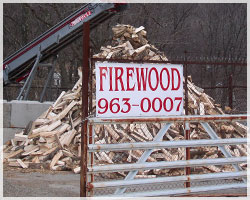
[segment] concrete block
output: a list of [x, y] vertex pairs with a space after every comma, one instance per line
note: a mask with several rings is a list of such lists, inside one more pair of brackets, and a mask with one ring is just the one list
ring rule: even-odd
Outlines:
[[3, 128], [3, 144], [4, 144], [9, 140], [13, 139], [16, 133], [20, 133], [23, 129], [17, 128]]
[[3, 128], [8, 128], [10, 127], [11, 115], [11, 103], [7, 102], [8, 101], [3, 101]]
[[48, 109], [51, 104], [52, 106], [52, 102], [47, 102], [41, 103], [37, 101], [21, 101], [16, 100], [9, 102], [12, 104], [11, 109], [11, 122], [10, 127], [15, 128], [25, 128], [30, 121], [32, 120], [32, 121], [36, 119], [44, 112]]

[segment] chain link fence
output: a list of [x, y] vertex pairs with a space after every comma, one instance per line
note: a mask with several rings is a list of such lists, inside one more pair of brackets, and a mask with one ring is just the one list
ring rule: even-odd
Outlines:
[[191, 58], [186, 58], [188, 74], [193, 83], [200, 88], [204, 89], [204, 92], [208, 95], [213, 99], [215, 104], [219, 104], [225, 113], [230, 114], [246, 113], [247, 111], [247, 65], [245, 60], [241, 60], [237, 59], [233, 60], [229, 58], [221, 60], [211, 58], [203, 59], [202, 58], [195, 60]]
[[[247, 65], [245, 59], [237, 59], [233, 60], [229, 58], [220, 59], [216, 58], [199, 58], [199, 59], [186, 56], [187, 57], [182, 57], [177, 57], [169, 58], [170, 63], [182, 63], [187, 66], [187, 75], [189, 76], [189, 80], [197, 87], [203, 89], [206, 94], [214, 100], [214, 104], [218, 107], [222, 108], [223, 112], [230, 114], [247, 113]], [[62, 91], [66, 91], [71, 90], [74, 84], [72, 83], [70, 86], [64, 87], [54, 85], [50, 88], [48, 88], [42, 101], [55, 101]], [[21, 89], [22, 85], [10, 85], [4, 87], [3, 92], [3, 96], [5, 100], [10, 101], [16, 99]], [[39, 101], [41, 92], [43, 88], [42, 79], [38, 77], [36, 83], [31, 86], [31, 90], [28, 97], [28, 100], [34, 100]], [[95, 82], [95, 73], [92, 73], [92, 87], [91, 94], [94, 100]], [[92, 62], [91, 68], [93, 72], [94, 67]]]
[[[43, 101], [56, 101], [57, 97], [58, 98], [62, 91], [66, 91], [71, 90], [73, 86], [71, 88], [69, 87], [56, 87], [54, 86], [50, 88], [47, 88]], [[7, 85], [9, 86], [5, 86], [3, 90], [3, 98], [8, 101], [15, 100], [19, 94], [20, 90], [21, 92], [22, 85]], [[31, 86], [28, 97], [28, 100], [35, 101], [39, 101], [40, 99], [41, 94], [43, 90], [43, 87], [41, 86]]]

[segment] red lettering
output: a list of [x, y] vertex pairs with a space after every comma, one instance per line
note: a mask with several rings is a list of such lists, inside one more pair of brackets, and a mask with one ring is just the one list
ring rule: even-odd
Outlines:
[[[144, 74], [144, 68], [136, 68], [137, 79], [138, 91], [141, 91], [141, 85], [142, 83], [143, 91], [146, 91], [146, 87], [147, 83], [146, 85], [147, 80], [147, 76], [148, 68], [146, 68], [146, 74]], [[139, 73], [139, 69], [141, 72], [142, 73]]]
[[[141, 101], [140, 106], [142, 111], [145, 112], [149, 112], [149, 111], [151, 108], [151, 102], [149, 98], [143, 98]], [[144, 109], [144, 101], [147, 100], [148, 106], [148, 108], [146, 109]]]
[[[158, 74], [157, 69], [153, 67], [153, 68], [150, 69], [149, 74], [149, 86], [152, 91], [155, 91], [157, 89], [159, 82], [159, 78]], [[151, 74], [153, 70], [155, 71], [156, 81], [156, 86], [154, 87], [152, 87], [151, 80]]]
[[[169, 72], [167, 68], [163, 68], [161, 71], [160, 76], [160, 81], [161, 79], [160, 83], [162, 90], [166, 91], [169, 87], [170, 83], [170, 76]], [[167, 86], [165, 89], [163, 85], [163, 80], [162, 76], [164, 71], [166, 71], [167, 75], [167, 80], [168, 78], [167, 82]]]
[[[169, 97], [168, 97], [164, 99], [163, 106], [165, 111], [168, 112], [172, 111], [173, 107], [173, 100]], [[170, 100], [170, 107], [168, 110], [167, 107], [167, 100]]]
[[[127, 70], [127, 91], [134, 91], [135, 85], [134, 83], [134, 85], [131, 89], [130, 86], [129, 84], [130, 82], [129, 78], [132, 77], [133, 73], [132, 75], [132, 72], [134, 72], [134, 68], [132, 68], [128, 67]], [[131, 71], [131, 74], [130, 72]]]
[[[98, 107], [101, 109], [103, 109], [103, 111], [100, 111], [98, 108], [98, 113], [101, 114], [105, 114], [103, 113], [107, 112], [108, 108], [108, 103], [107, 99], [103, 98], [101, 98], [98, 102]], [[101, 102], [104, 101], [104, 105], [102, 106]]]
[[100, 70], [100, 91], [103, 91], [103, 77], [107, 78], [106, 77], [106, 73], [103, 72], [103, 70], [106, 70], [107, 73], [107, 67], [101, 67], [99, 68]]
[[[115, 70], [115, 91], [118, 91], [118, 81], [120, 81], [121, 87], [121, 91], [125, 91], [124, 86], [122, 79], [123, 71], [124, 71], [122, 67], [116, 67]], [[118, 75], [118, 70], [120, 70], [120, 75]]]
[[[175, 68], [171, 68], [172, 78], [172, 90], [178, 90], [180, 87], [181, 79], [179, 71]], [[178, 78], [178, 83], [176, 89], [174, 86], [174, 70], [177, 74]]]
[[114, 67], [109, 67], [109, 74], [110, 82], [110, 86], [109, 91], [113, 91], [112, 86], [112, 68]]
[[[152, 103], [152, 107], [155, 112], [160, 112], [162, 108], [162, 102], [160, 98], [154, 98]], [[155, 104], [157, 103], [155, 103], [156, 101], [157, 99], [159, 102], [159, 107], [157, 111]]]

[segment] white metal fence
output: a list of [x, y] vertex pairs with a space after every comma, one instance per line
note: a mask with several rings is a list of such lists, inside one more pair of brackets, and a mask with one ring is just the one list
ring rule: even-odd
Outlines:
[[[241, 135], [233, 134], [224, 138], [221, 130], [214, 131], [223, 126], [215, 126], [214, 123], [236, 123], [236, 121], [246, 121], [247, 115], [231, 115], [209, 116], [204, 115], [202, 116], [188, 116], [157, 118], [146, 118], [108, 119], [92, 118], [88, 119], [88, 168], [87, 185], [90, 196], [176, 196], [201, 193], [206, 194], [212, 191], [217, 191], [222, 192], [228, 189], [246, 189], [247, 185], [246, 181], [247, 143], [246, 132]], [[185, 150], [188, 146], [190, 148], [191, 156], [190, 160], [186, 160]], [[187, 130], [191, 132], [191, 137], [189, 141], [184, 138], [184, 131]], [[186, 175], [185, 170], [186, 167], [191, 167], [191, 175]], [[191, 187], [186, 188], [184, 182], [191, 182]]]

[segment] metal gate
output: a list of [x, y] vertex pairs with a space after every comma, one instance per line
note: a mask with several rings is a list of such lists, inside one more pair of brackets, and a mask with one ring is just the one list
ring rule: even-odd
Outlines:
[[[214, 124], [227, 123], [232, 123], [237, 127], [242, 128], [241, 124], [237, 121], [246, 121], [247, 115], [228, 115], [214, 116], [204, 115], [202, 116], [187, 116], [156, 118], [144, 118], [110, 119], [88, 118], [88, 134], [87, 185], [88, 196], [130, 196], [134, 197], [141, 196], [178, 196], [194, 194], [211, 194], [211, 191], [221, 192], [234, 189], [241, 190], [247, 188], [246, 178], [247, 174], [246, 170], [247, 156], [247, 140], [245, 132], [245, 137], [239, 136], [232, 138], [221, 138], [220, 130], [216, 133]], [[191, 131], [191, 139], [186, 141], [184, 137], [184, 131]], [[187, 160], [185, 153], [185, 148], [190, 148], [191, 155], [191, 159]], [[197, 152], [201, 151], [205, 149], [206, 154], [199, 156], [199, 153], [192, 155], [192, 152]], [[176, 126], [180, 129], [178, 136], [174, 137]], [[186, 169], [191, 169], [191, 176], [185, 173]], [[200, 139], [195, 138], [195, 133], [199, 135]], [[143, 138], [143, 135], [148, 137]], [[189, 183], [190, 187], [186, 185]]]

